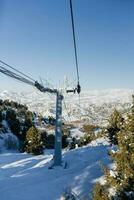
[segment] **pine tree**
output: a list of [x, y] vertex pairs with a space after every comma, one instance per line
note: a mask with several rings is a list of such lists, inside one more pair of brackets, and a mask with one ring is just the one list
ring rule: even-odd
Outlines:
[[108, 193], [105, 187], [106, 186], [104, 186], [99, 183], [97, 183], [94, 188], [92, 196], [92, 200], [111, 200], [111, 199], [108, 195]]
[[16, 119], [11, 121], [10, 121], [9, 125], [12, 133], [16, 135], [18, 138], [19, 139], [20, 139], [20, 135], [21, 137], [20, 132], [20, 123], [18, 119]]
[[[112, 153], [111, 155], [116, 165], [115, 171], [114, 169], [112, 173], [113, 174], [115, 175], [111, 175], [111, 172], [109, 171], [106, 176], [109, 187], [113, 187], [115, 189], [116, 193], [117, 199], [122, 200], [127, 199], [125, 200], [130, 200], [134, 198], [130, 197], [134, 194], [134, 137], [133, 133], [124, 129], [118, 133], [118, 150], [116, 153]], [[128, 194], [131, 193], [131, 196]]]
[[[113, 159], [115, 160], [116, 164], [116, 186], [118, 192], [119, 190], [119, 195], [124, 197], [124, 195], [126, 199], [131, 199], [131, 197], [132, 196], [128, 197], [128, 193], [132, 191], [133, 193], [134, 191], [134, 97], [133, 100], [133, 105], [131, 109], [131, 113], [129, 114], [127, 119], [124, 125], [124, 127], [118, 134], [118, 151], [114, 154], [113, 155]], [[134, 199], [134, 196], [133, 197]]]
[[7, 110], [6, 113], [6, 119], [8, 122], [16, 120], [16, 114], [15, 110], [14, 110], [11, 108]]
[[124, 119], [119, 111], [115, 110], [114, 111], [111, 115], [109, 121], [108, 119], [109, 123], [106, 131], [107, 132], [109, 140], [110, 140], [110, 142], [116, 145], [118, 143], [117, 140], [117, 134], [121, 129], [123, 125]]
[[35, 155], [38, 155], [43, 153], [43, 143], [41, 139], [41, 135], [37, 129], [36, 128], [32, 126], [27, 132], [26, 135], [26, 152], [31, 153]]

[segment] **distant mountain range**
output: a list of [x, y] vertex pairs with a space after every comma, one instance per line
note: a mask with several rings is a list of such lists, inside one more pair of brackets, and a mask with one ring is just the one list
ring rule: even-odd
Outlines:
[[[115, 108], [119, 110], [123, 113], [129, 110], [131, 105], [132, 99], [132, 94], [134, 94], [134, 90], [126, 89], [110, 89], [108, 90], [93, 90], [82, 92], [80, 98], [80, 102], [79, 104], [79, 99], [77, 94], [63, 94], [64, 96], [63, 109], [63, 116], [65, 120], [69, 121], [73, 121], [82, 119], [83, 120], [88, 121], [91, 123], [95, 123], [99, 124], [106, 123], [108, 117]], [[33, 111], [40, 113], [44, 116], [53, 115], [54, 117], [55, 113], [55, 107], [56, 101], [55, 96], [42, 93], [38, 91], [31, 92], [17, 92], [7, 91], [4, 91], [0, 92], [0, 99], [7, 99], [15, 101], [19, 103], [27, 105], [30, 110]]]

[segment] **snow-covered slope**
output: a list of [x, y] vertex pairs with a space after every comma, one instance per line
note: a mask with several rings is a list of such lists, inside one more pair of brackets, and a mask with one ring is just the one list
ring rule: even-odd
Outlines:
[[67, 152], [64, 152], [63, 156], [63, 160], [68, 162], [66, 170], [61, 167], [56, 167], [50, 170], [48, 168], [51, 162], [52, 156], [51, 152], [45, 152], [45, 155], [35, 156], [31, 156], [26, 154], [14, 153], [10, 153], [0, 154], [0, 200], [8, 200], [6, 199], [14, 200], [51, 200], [59, 200], [64, 192], [69, 188], [79, 197], [82, 198], [91, 195], [93, 185], [102, 175], [100, 167], [100, 161], [107, 165], [110, 163], [109, 159], [107, 155], [107, 142], [103, 139], [99, 139], [96, 141], [94, 141], [88, 146]]
[[[94, 90], [83, 92], [81, 94], [80, 104], [79, 106], [78, 99], [78, 95], [74, 95], [64, 94], [64, 99], [65, 103], [63, 103], [63, 117], [68, 120], [76, 120], [81, 118], [84, 119], [88, 119], [90, 122], [102, 124], [102, 122], [106, 123], [105, 122], [107, 118], [115, 107], [123, 112], [124, 112], [129, 109], [134, 91], [134, 90], [120, 89], [113, 89], [109, 90]], [[42, 93], [38, 91], [33, 92], [29, 93], [19, 92], [21, 93], [14, 92], [4, 91], [0, 93], [0, 98], [3, 99], [10, 99], [26, 105], [28, 106], [30, 110], [34, 111], [39, 112], [44, 115], [55, 115], [55, 96], [50, 95]], [[70, 116], [68, 118], [67, 111]]]

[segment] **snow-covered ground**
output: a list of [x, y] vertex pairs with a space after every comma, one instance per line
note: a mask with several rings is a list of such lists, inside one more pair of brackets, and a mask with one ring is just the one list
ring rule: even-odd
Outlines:
[[94, 183], [99, 180], [103, 173], [101, 172], [100, 165], [100, 161], [107, 165], [111, 163], [110, 162], [107, 152], [108, 143], [102, 138], [92, 142], [91, 144], [85, 147], [76, 149], [67, 152], [63, 152], [63, 160], [67, 162], [67, 166], [66, 170], [61, 167], [56, 167], [53, 169], [48, 169], [52, 161], [52, 152], [46, 151], [44, 155], [37, 156], [33, 156], [26, 154], [5, 152], [0, 154], [0, 199], [3, 200], [55, 200], [59, 200], [64, 192], [70, 188], [79, 198], [86, 197], [91, 195], [92, 188]]
[[[134, 90], [126, 89], [110, 89], [108, 90], [96, 90], [86, 91], [81, 93], [80, 104], [79, 106], [78, 96], [76, 93], [75, 95], [63, 93], [64, 97], [63, 108], [63, 117], [67, 120], [75, 121], [75, 120], [88, 118], [89, 122], [92, 123], [102, 124], [102, 122], [106, 123], [106, 120], [111, 113], [115, 108], [123, 112], [127, 111], [130, 107], [130, 106], [132, 99], [132, 95], [134, 92]], [[42, 93], [36, 90], [33, 92], [22, 92], [18, 93], [16, 92], [4, 91], [0, 92], [0, 99], [9, 99], [15, 101], [22, 104], [26, 104], [31, 111], [35, 111], [40, 113], [45, 116], [51, 115], [55, 116], [55, 96]], [[67, 117], [69, 113], [70, 117]]]

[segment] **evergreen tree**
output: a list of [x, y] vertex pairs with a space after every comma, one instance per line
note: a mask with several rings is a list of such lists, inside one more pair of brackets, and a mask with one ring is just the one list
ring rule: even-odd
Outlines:
[[3, 118], [2, 115], [2, 111], [0, 109], [0, 123], [1, 123]]
[[21, 130], [22, 128], [21, 140], [23, 143], [26, 139], [26, 134], [29, 129], [34, 125], [32, 121], [32, 115], [28, 116], [27, 113], [28, 112], [24, 113], [24, 117], [23, 115], [24, 119], [24, 121], [21, 126], [22, 127]]
[[[126, 200], [129, 199], [133, 199], [134, 197], [134, 196], [132, 197], [130, 196], [134, 195], [134, 111], [134, 106], [132, 106], [131, 111], [131, 112], [128, 116], [123, 128], [122, 129], [118, 134], [118, 151], [114, 154], [112, 154], [112, 156], [116, 164], [116, 176], [113, 178], [111, 178], [118, 192], [118, 196], [122, 199], [125, 197]], [[132, 194], [130, 195], [128, 195], [130, 193]], [[131, 193], [132, 192], [133, 192], [133, 194]]]
[[83, 135], [80, 139], [79, 146], [87, 145], [89, 143], [93, 140], [95, 139], [95, 133], [94, 135], [95, 130], [97, 127], [98, 126], [87, 124], [83, 125], [83, 129], [82, 127], [84, 134], [85, 132], [84, 137]]
[[67, 135], [66, 136], [63, 132], [62, 135], [62, 148], [66, 148], [68, 146]]
[[43, 143], [41, 139], [41, 135], [37, 129], [33, 126], [27, 131], [26, 136], [26, 152], [31, 153], [35, 155], [38, 155], [43, 153]]
[[17, 136], [19, 140], [20, 138], [21, 140], [20, 129], [20, 123], [18, 119], [17, 120], [17, 115], [16, 111], [12, 109], [8, 109], [6, 113], [6, 119], [10, 128], [11, 132]]
[[99, 183], [97, 183], [94, 188], [92, 196], [92, 200], [111, 200], [111, 199], [108, 195], [108, 193], [105, 187], [106, 186], [104, 186]]
[[3, 100], [1, 98], [0, 100], [0, 106], [4, 105], [3, 104]]
[[116, 198], [120, 200], [130, 200], [134, 199], [134, 137], [133, 132], [126, 130], [127, 128], [129, 123], [127, 123], [123, 130], [121, 130], [118, 134], [118, 148], [117, 152], [111, 154], [112, 157], [116, 165], [116, 166], [115, 170], [112, 170], [112, 176], [110, 170], [107, 174], [106, 173], [107, 183], [109, 186], [114, 188], [116, 192]]
[[121, 129], [123, 125], [124, 119], [119, 111], [115, 110], [114, 111], [111, 115], [109, 121], [108, 119], [109, 123], [108, 126], [106, 130], [107, 135], [108, 133], [108, 137], [110, 141], [110, 142], [116, 145], [118, 143], [117, 140], [117, 134]]
[[11, 131], [11, 132], [17, 136], [19, 140], [20, 138], [21, 140], [20, 129], [20, 123], [18, 119], [14, 119], [16, 120], [10, 121], [10, 125], [9, 123]]
[[6, 119], [8, 122], [16, 120], [16, 114], [15, 110], [14, 110], [11, 108], [7, 110], [6, 113]]

